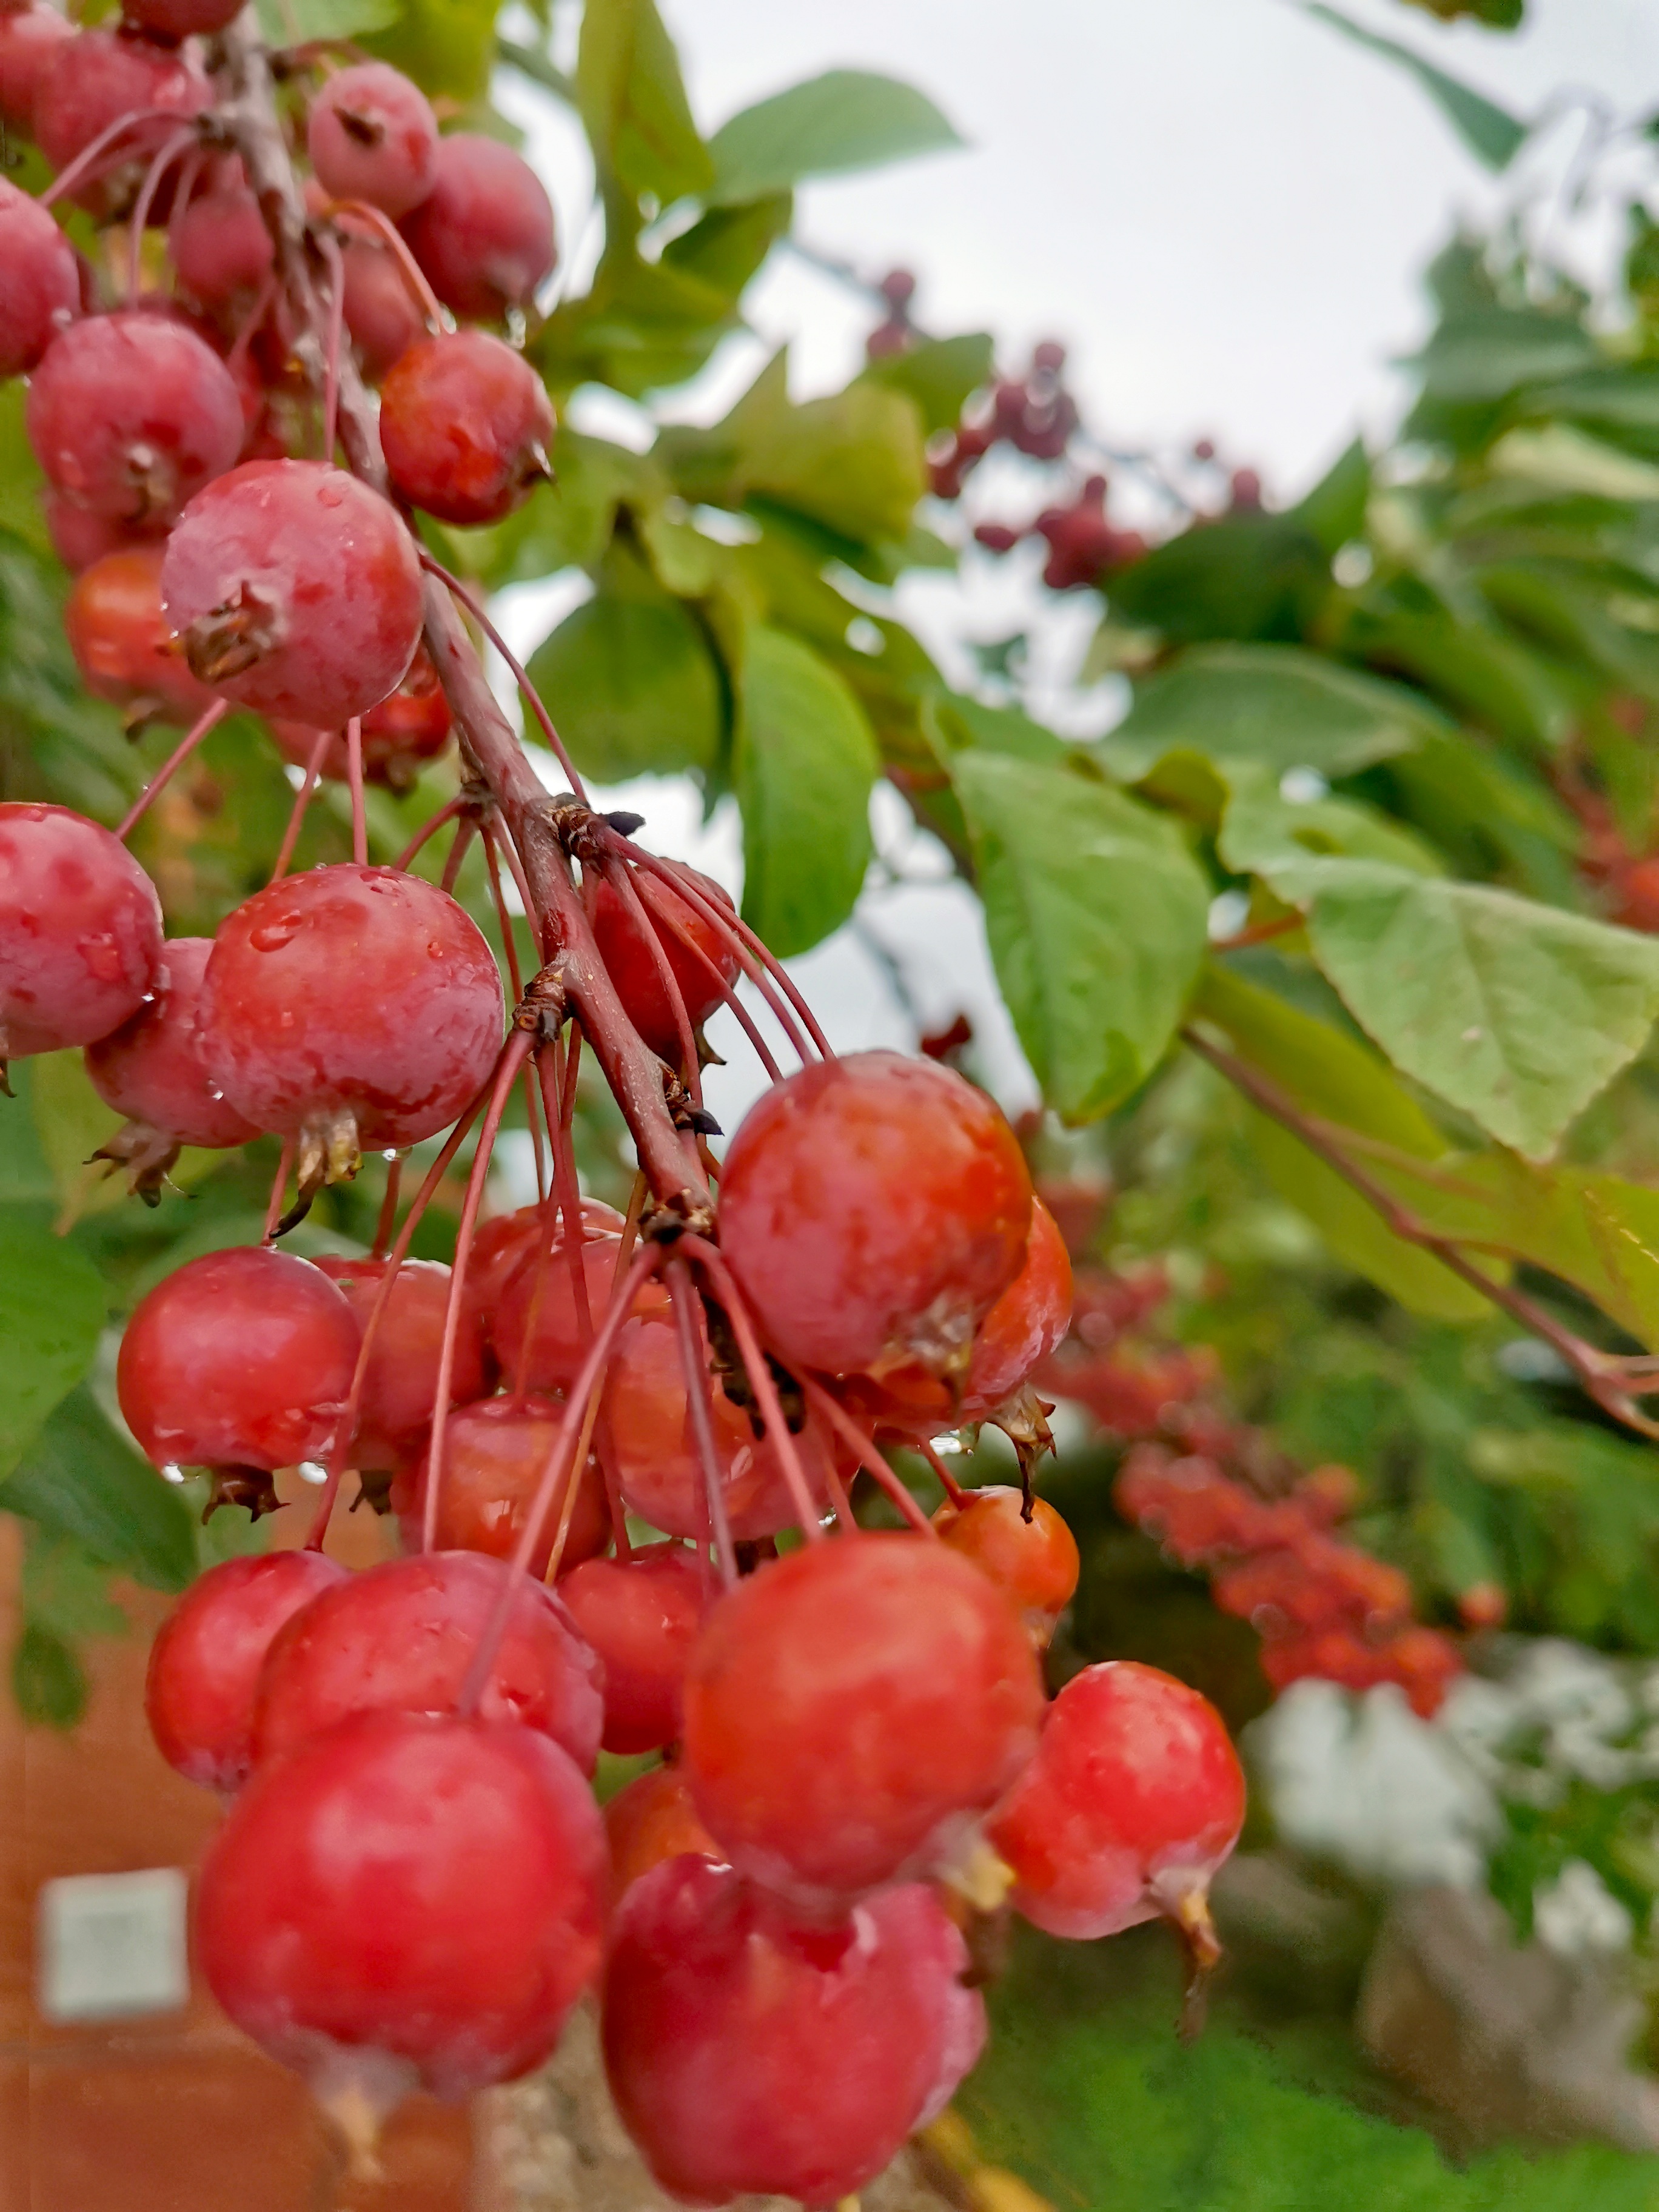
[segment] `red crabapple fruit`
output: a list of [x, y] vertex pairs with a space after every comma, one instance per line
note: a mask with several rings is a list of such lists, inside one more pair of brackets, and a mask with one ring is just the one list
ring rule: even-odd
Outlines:
[[273, 268], [275, 246], [254, 194], [244, 181], [235, 181], [194, 197], [170, 229], [169, 251], [179, 282], [192, 297], [208, 307], [226, 307], [256, 292]]
[[[470, 1251], [465, 1296], [488, 1333], [507, 1283], [520, 1264], [540, 1249], [547, 1237], [562, 1235], [556, 1202], [549, 1200], [541, 1205], [490, 1218], [478, 1224]], [[612, 1208], [590, 1198], [580, 1200], [584, 1237], [620, 1235], [624, 1218]]]
[[[106, 216], [123, 211], [150, 159], [182, 123], [202, 113], [212, 104], [213, 88], [195, 61], [178, 46], [119, 28], [100, 27], [60, 42], [38, 76], [33, 102], [33, 134], [53, 170], [63, 170], [106, 130], [135, 111], [158, 109], [173, 112], [135, 124], [110, 151], [108, 168], [100, 164], [73, 190], [72, 198], [95, 214]], [[164, 221], [171, 195], [170, 183], [152, 205], [152, 220]]]
[[371, 240], [348, 234], [342, 239], [344, 322], [357, 351], [363, 374], [371, 383], [379, 382], [408, 348], [426, 334], [427, 325], [422, 309], [411, 295], [408, 281], [392, 252]]
[[70, 595], [64, 618], [67, 638], [88, 690], [126, 708], [134, 721], [154, 716], [193, 724], [216, 695], [194, 676], [179, 650], [162, 607], [160, 586], [164, 549], [157, 543], [107, 552], [82, 569]]
[[522, 2074], [547, 2057], [600, 1959], [606, 1854], [599, 1815], [580, 1774], [557, 1746], [534, 1730], [397, 1711], [362, 1715], [254, 1774], [207, 1851], [196, 1896], [195, 1947], [210, 1989], [234, 2023], [276, 2058], [301, 2074], [366, 2151], [386, 2111], [417, 2086], [456, 2099]]
[[[631, 1021], [645, 1042], [661, 1057], [678, 1066], [682, 1048], [672, 1005], [632, 909], [621, 893], [602, 877], [599, 879], [592, 923], [599, 951]], [[734, 986], [741, 968], [738, 957], [715, 927], [658, 878], [636, 871], [632, 883], [665, 955], [694, 1028], [707, 1019], [725, 1000], [721, 984]], [[689, 869], [684, 872], [708, 903], [735, 915], [728, 893], [711, 879]]]
[[[478, 1400], [454, 1412], [446, 1425], [443, 1472], [437, 1511], [435, 1544], [441, 1550], [466, 1550], [510, 1559], [514, 1553], [563, 1421], [564, 1404], [549, 1397], [526, 1395]], [[604, 1550], [611, 1538], [611, 1520], [602, 1473], [591, 1454], [583, 1471], [560, 1560], [562, 1568], [571, 1568]], [[404, 1517], [408, 1535], [418, 1543], [430, 1467], [428, 1453], [414, 1469], [410, 1480], [393, 1486], [392, 1500]], [[562, 1516], [559, 1509], [547, 1514], [527, 1569], [538, 1579], [544, 1576]]]
[[154, 986], [161, 951], [161, 915], [155, 888], [142, 869], [110, 831], [65, 807], [21, 801], [0, 803], [0, 1079], [8, 1060], [93, 1042], [126, 1020]]
[[94, 514], [58, 491], [47, 489], [40, 501], [47, 532], [57, 556], [67, 569], [76, 574], [106, 555], [156, 542], [158, 533], [137, 525], [130, 526]]
[[560, 1601], [542, 1584], [477, 1553], [436, 1552], [383, 1563], [331, 1589], [285, 1625], [270, 1648], [256, 1702], [252, 1736], [256, 1765], [331, 1730], [351, 1715], [375, 1710], [452, 1714], [483, 1632], [510, 1582], [513, 1609], [477, 1710], [486, 1722], [518, 1723], [557, 1741], [584, 1773], [593, 1771], [603, 1723], [600, 1669]]
[[540, 179], [516, 152], [495, 139], [459, 131], [439, 141], [434, 188], [403, 223], [404, 236], [439, 299], [459, 316], [479, 321], [500, 321], [510, 307], [525, 307], [557, 262], [553, 210]]
[[1019, 1611], [1038, 1649], [1047, 1648], [1060, 1615], [1075, 1593], [1081, 1567], [1077, 1542], [1063, 1517], [1046, 1500], [1032, 1497], [1027, 1520], [1023, 1493], [1018, 1487], [994, 1486], [971, 1492], [959, 1506], [947, 1500], [933, 1516], [944, 1543], [986, 1572]]
[[343, 1294], [318, 1268], [295, 1256], [264, 1247], [228, 1249], [198, 1257], [163, 1279], [139, 1304], [123, 1336], [116, 1373], [121, 1412], [141, 1448], [156, 1466], [273, 1470], [325, 1455], [347, 1400], [360, 1343], [359, 1325]]
[[690, 1553], [677, 1544], [637, 1552], [629, 1559], [592, 1559], [560, 1579], [559, 1591], [577, 1626], [602, 1662], [605, 1684], [604, 1749], [618, 1754], [632, 1754], [666, 1747], [679, 1736], [684, 1679], [701, 1622], [707, 1595], [704, 1578]]
[[369, 61], [349, 66], [328, 80], [310, 106], [307, 148], [318, 182], [336, 199], [366, 201], [395, 219], [408, 214], [429, 194], [436, 179], [440, 145], [436, 119], [426, 97], [409, 78], [386, 63]]
[[[396, 1471], [420, 1449], [433, 1416], [452, 1272], [441, 1262], [404, 1259], [398, 1271], [371, 1346], [355, 1434], [347, 1462], [359, 1471]], [[366, 1334], [389, 1263], [384, 1259], [321, 1255], [313, 1262], [341, 1288]], [[451, 1406], [474, 1399], [485, 1387], [483, 1347], [463, 1314], [459, 1318], [451, 1380]]]
[[[428, 655], [422, 646], [397, 688], [362, 719], [360, 735], [364, 779], [401, 793], [413, 787], [424, 767], [447, 749], [452, 727], [451, 710]], [[317, 745], [318, 730], [278, 720], [270, 726], [279, 751], [289, 764], [308, 769]], [[349, 774], [345, 732], [335, 732], [323, 757], [320, 775], [343, 781]]]
[[484, 331], [463, 330], [424, 338], [404, 353], [383, 380], [380, 432], [386, 465], [394, 486], [407, 501], [453, 525], [483, 525], [501, 520], [518, 507], [549, 471], [546, 447], [555, 430], [553, 410], [540, 379], [522, 356]]
[[1012, 1902], [1026, 1918], [1052, 1935], [1084, 1939], [1109, 1935], [1162, 1914], [1179, 1923], [1199, 1954], [1214, 1951], [1206, 1905], [1208, 1884], [1237, 1842], [1245, 1811], [1244, 1776], [1220, 1715], [1199, 1692], [1160, 1670], [1131, 1661], [1092, 1665], [1069, 1680], [1050, 1707], [1036, 1755], [986, 1826], [988, 1840], [1016, 1875]]
[[611, 1866], [611, 1896], [612, 1908], [632, 1883], [666, 1860], [691, 1854], [720, 1863], [722, 1855], [699, 1820], [679, 1768], [663, 1765], [637, 1777], [607, 1802], [603, 1812]]
[[29, 385], [25, 422], [31, 447], [54, 488], [106, 519], [134, 525], [165, 526], [201, 489], [234, 464], [244, 437], [244, 416], [235, 383], [222, 361], [185, 323], [167, 313], [126, 310], [76, 321], [53, 340]]
[[692, 1659], [684, 1689], [684, 1769], [700, 1816], [735, 1865], [784, 1896], [818, 1907], [965, 1860], [979, 1816], [997, 1801], [1032, 1754], [1042, 1710], [1042, 1688], [1029, 1638], [1010, 1604], [981, 1571], [933, 1540], [908, 1534], [856, 1535], [813, 1543], [763, 1567], [726, 1594], [710, 1611]]
[[884, 1375], [916, 1362], [932, 1373], [962, 1379], [969, 1365], [974, 1330], [1022, 1267], [1032, 1209], [1030, 1178], [1014, 1133], [993, 1102], [948, 1068], [876, 1050], [808, 1066], [775, 1086], [750, 1109], [728, 1149], [718, 1206], [722, 1248], [772, 1346], [785, 1361], [836, 1374]]
[[[580, 1264], [590, 1326], [585, 1332], [579, 1309], [569, 1251], [561, 1234], [550, 1254], [532, 1248], [521, 1260], [501, 1292], [491, 1329], [493, 1353], [508, 1381], [520, 1389], [565, 1391], [575, 1382], [593, 1327], [605, 1313], [620, 1261], [621, 1240], [617, 1237], [584, 1237]], [[635, 1293], [635, 1314], [664, 1307], [666, 1294], [654, 1279]]]
[[178, 41], [191, 36], [210, 36], [227, 27], [240, 10], [232, 0], [124, 0], [124, 19], [164, 41]]
[[323, 1149], [332, 1173], [350, 1172], [359, 1147], [414, 1145], [453, 1122], [487, 1080], [501, 1041], [504, 1012], [500, 975], [486, 940], [464, 909], [442, 890], [392, 869], [339, 863], [269, 884], [222, 922], [206, 974], [203, 1001], [216, 1080], [228, 1100], [255, 1125]]
[[233, 1558], [211, 1567], [190, 1587], [162, 1626], [152, 1647], [146, 1682], [145, 1710], [155, 1746], [170, 1765], [191, 1782], [227, 1795], [239, 1789], [252, 1768], [252, 1718], [256, 1686], [270, 1642], [285, 1622], [319, 1594], [347, 1577], [344, 1567], [317, 1551], [301, 1550]]
[[[0, 179], [0, 380], [28, 372], [37, 365], [54, 337], [76, 318], [80, 307], [80, 278], [74, 249], [48, 210], [10, 183]], [[0, 18], [0, 37], [3, 37], [3, 18]]]
[[168, 539], [163, 576], [164, 601], [195, 673], [245, 707], [319, 728], [337, 728], [379, 703], [397, 684], [412, 661], [422, 624], [420, 568], [413, 541], [390, 503], [347, 472], [313, 460], [271, 459], [246, 462], [221, 477], [192, 499]]
[[1041, 1199], [1034, 1197], [1024, 1265], [1017, 1277], [994, 1304], [976, 1332], [960, 1411], [967, 1420], [986, 1417], [1030, 1379], [1035, 1370], [1058, 1347], [1071, 1323], [1073, 1285], [1069, 1255], [1055, 1220]]
[[983, 2000], [962, 1984], [968, 1956], [962, 1936], [931, 1891], [916, 1884], [888, 1890], [829, 1924], [805, 1920], [732, 1869], [686, 1855], [661, 1864], [630, 1885], [617, 1906], [601, 1991], [606, 2072], [621, 2117], [661, 2187], [684, 2203], [708, 2206], [755, 2191], [825, 2206], [856, 2192], [885, 2167], [910, 2134], [937, 2115], [984, 2046]]
[[34, 3], [0, 12], [0, 121], [27, 138], [34, 136], [35, 97], [46, 70], [61, 46], [76, 37], [76, 28], [57, 8], [38, 0]]

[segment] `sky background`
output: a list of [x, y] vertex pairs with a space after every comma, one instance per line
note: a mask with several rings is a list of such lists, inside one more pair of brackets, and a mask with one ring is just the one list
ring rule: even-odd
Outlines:
[[[1569, 216], [1558, 186], [1585, 141], [1586, 110], [1564, 112], [1515, 178], [1494, 183], [1413, 81], [1284, 0], [1030, 0], [1019, 10], [977, 0], [839, 0], [835, 9], [780, 7], [775, 0], [659, 0], [680, 51], [695, 115], [706, 133], [750, 101], [833, 66], [858, 66], [908, 78], [937, 100], [969, 144], [864, 178], [809, 184], [798, 195], [797, 232], [811, 246], [876, 276], [898, 264], [918, 274], [917, 318], [931, 331], [994, 330], [1002, 362], [1019, 366], [1037, 338], [1060, 337], [1086, 421], [1115, 443], [1171, 448], [1207, 434], [1233, 459], [1260, 468], [1275, 502], [1296, 499], [1359, 429], [1383, 433], [1403, 402], [1398, 362], [1427, 331], [1421, 270], [1460, 221], [1483, 228], [1518, 198], [1564, 257], [1591, 276], [1612, 264], [1614, 242], [1604, 216]], [[981, 1035], [981, 1073], [1013, 1107], [1030, 1099], [1030, 1081], [994, 994], [973, 900], [958, 887], [928, 884], [939, 856], [906, 833], [902, 808], [878, 805], [878, 840], [915, 884], [871, 890], [853, 929], [795, 965], [838, 1046], [912, 1042], [914, 1026], [872, 944], [897, 955], [910, 996], [930, 1024], [965, 1006]], [[1575, 91], [1621, 118], [1659, 111], [1659, 0], [1529, 0], [1526, 30], [1505, 38], [1382, 0], [1346, 0], [1352, 19], [1413, 46], [1526, 118]], [[780, 252], [749, 296], [756, 336], [732, 341], [668, 412], [706, 420], [719, 414], [785, 337], [797, 394], [836, 387], [857, 369], [872, 315], [846, 289]], [[557, 102], [526, 100], [516, 83], [502, 88], [553, 194], [567, 246], [568, 281], [580, 286], [598, 248], [586, 147]], [[675, 783], [646, 783], [626, 795], [647, 817], [645, 842], [682, 854], [735, 887], [741, 878], [736, 823], [727, 815], [702, 829], [693, 794]], [[505, 595], [501, 614], [514, 646], [532, 647], [585, 588], [568, 577]], [[988, 575], [952, 617], [981, 636], [1003, 635], [1018, 615], [1013, 578]], [[729, 1121], [758, 1086], [758, 1070], [738, 1048], [710, 1081], [711, 1104]], [[1087, 638], [1080, 608], [1048, 639], [1048, 672], [1057, 688]], [[940, 614], [923, 596], [909, 610], [936, 646]], [[592, 426], [634, 434], [621, 410], [589, 411]]]

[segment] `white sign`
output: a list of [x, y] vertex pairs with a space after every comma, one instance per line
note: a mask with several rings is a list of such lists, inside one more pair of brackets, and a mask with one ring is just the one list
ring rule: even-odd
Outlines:
[[188, 2002], [187, 1876], [179, 1869], [164, 1868], [117, 1874], [61, 1878], [44, 1884], [38, 1902], [37, 1997], [42, 2015], [58, 2024], [111, 2019], [177, 2010]]

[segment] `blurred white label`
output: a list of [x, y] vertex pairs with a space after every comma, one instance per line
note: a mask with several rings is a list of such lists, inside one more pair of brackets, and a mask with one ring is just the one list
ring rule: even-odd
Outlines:
[[39, 1895], [37, 1982], [39, 2008], [46, 2019], [61, 2024], [176, 2010], [188, 2002], [187, 1877], [180, 1869], [167, 1868], [117, 1874], [63, 1878], [45, 1883]]

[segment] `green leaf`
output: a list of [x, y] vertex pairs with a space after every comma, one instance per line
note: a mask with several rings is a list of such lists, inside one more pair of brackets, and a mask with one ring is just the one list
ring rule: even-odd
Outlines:
[[1230, 793], [1218, 839], [1218, 853], [1226, 866], [1240, 873], [1268, 874], [1278, 866], [1292, 864], [1304, 854], [1372, 860], [1429, 876], [1446, 873], [1443, 861], [1425, 844], [1375, 808], [1349, 799], [1328, 798], [1307, 801], [1286, 800], [1272, 775], [1251, 763], [1229, 764]]
[[601, 174], [616, 176], [636, 196], [648, 193], [661, 205], [705, 190], [714, 180], [714, 167], [692, 119], [673, 46], [651, 0], [591, 0], [584, 10], [575, 76], [577, 99]]
[[397, 21], [389, 29], [374, 34], [368, 42], [377, 55], [406, 71], [432, 96], [463, 106], [484, 99], [495, 57], [495, 0], [403, 0]]
[[743, 815], [744, 864], [743, 916], [781, 957], [807, 951], [843, 922], [853, 911], [870, 860], [869, 798], [880, 762], [870, 723], [847, 683], [808, 647], [783, 631], [761, 623], [748, 632], [743, 666], [733, 778]]
[[[127, 1176], [92, 1156], [123, 1126], [123, 1117], [107, 1106], [92, 1085], [79, 1050], [40, 1055], [32, 1065], [29, 1106], [41, 1152], [49, 1164], [59, 1206], [55, 1227], [61, 1235], [77, 1220], [130, 1204]], [[227, 1164], [226, 1152], [191, 1148], [181, 1152], [167, 1178], [178, 1191], [192, 1188]]]
[[109, 1310], [109, 1295], [97, 1270], [75, 1248], [8, 1209], [0, 1212], [0, 1474], [9, 1473], [46, 1417], [90, 1366]]
[[1319, 0], [1308, 0], [1306, 11], [1360, 45], [1407, 70], [1441, 110], [1469, 150], [1487, 167], [1497, 172], [1505, 168], [1527, 139], [1529, 127], [1498, 105], [1426, 61], [1410, 48], [1365, 30]]
[[662, 589], [637, 554], [618, 544], [605, 561], [595, 594], [557, 627], [532, 657], [528, 671], [581, 772], [602, 781], [619, 781], [641, 773], [667, 774], [711, 769], [720, 754], [726, 720], [722, 682], [706, 631], [687, 604]]
[[972, 839], [993, 960], [1022, 1044], [1050, 1104], [1074, 1123], [1097, 1118], [1137, 1088], [1161, 1061], [1181, 1017], [1204, 951], [1208, 896], [1204, 878], [1172, 823], [1121, 793], [1076, 773], [974, 748], [955, 755], [951, 774]]
[[1401, 752], [1445, 729], [1444, 722], [1414, 692], [1340, 666], [1313, 653], [1286, 646], [1213, 645], [1189, 649], [1170, 669], [1139, 688], [1130, 714], [1095, 749], [1111, 774], [1127, 781], [1139, 781], [1167, 752], [1188, 750], [1215, 760], [1251, 760], [1277, 771], [1308, 765], [1328, 775], [1342, 775]]
[[123, 1635], [130, 1629], [127, 1616], [110, 1596], [107, 1570], [71, 1542], [46, 1536], [32, 1530], [24, 1556], [21, 1595], [25, 1618], [71, 1643], [97, 1636]]
[[1521, 386], [1553, 381], [1595, 366], [1601, 358], [1595, 340], [1578, 321], [1562, 313], [1493, 306], [1465, 307], [1444, 316], [1418, 361], [1426, 395], [1437, 401], [1462, 404], [1500, 400]]
[[901, 81], [862, 71], [835, 70], [758, 102], [728, 119], [708, 143], [716, 176], [713, 197], [722, 202], [744, 201], [792, 186], [804, 179], [872, 167], [963, 143], [951, 124], [927, 96]]
[[1370, 463], [1363, 440], [1355, 439], [1326, 475], [1291, 513], [1291, 518], [1304, 526], [1328, 554], [1334, 556], [1342, 546], [1358, 537], [1364, 529], [1372, 480]]
[[930, 433], [955, 428], [969, 398], [990, 381], [994, 362], [994, 339], [988, 331], [923, 341], [902, 352], [872, 362], [861, 374], [860, 381], [878, 384], [908, 394], [921, 409], [924, 430]]
[[965, 695], [945, 692], [928, 701], [925, 725], [934, 737], [941, 760], [948, 769], [954, 755], [966, 746], [976, 747], [1050, 766], [1062, 766], [1073, 750], [1054, 732], [1036, 723], [1019, 708], [990, 706]]
[[500, 524], [467, 530], [426, 524], [438, 538], [439, 556], [451, 568], [495, 591], [515, 582], [535, 580], [568, 567], [597, 568], [609, 545], [619, 501], [659, 504], [667, 488], [650, 459], [601, 439], [588, 436], [562, 425], [552, 453], [556, 481], [538, 483], [526, 503]]
[[46, 1725], [66, 1731], [73, 1729], [83, 1715], [89, 1690], [83, 1668], [72, 1647], [47, 1628], [32, 1622], [26, 1624], [14, 1649], [11, 1668], [11, 1690], [21, 1717], [28, 1725]]
[[1133, 623], [1154, 628], [1175, 643], [1225, 639], [1267, 639], [1294, 642], [1302, 636], [1329, 590], [1329, 557], [1309, 526], [1288, 515], [1241, 514], [1194, 526], [1111, 576], [1108, 592], [1114, 612]]
[[148, 1587], [173, 1592], [186, 1587], [196, 1569], [196, 1544], [190, 1513], [180, 1496], [117, 1436], [85, 1386], [75, 1389], [53, 1412], [0, 1489], [0, 1509], [24, 1516], [49, 1535], [70, 1542], [101, 1566], [122, 1571]]
[[400, 0], [257, 0], [261, 33], [270, 45], [279, 48], [317, 40], [354, 39], [390, 29], [402, 13]]

